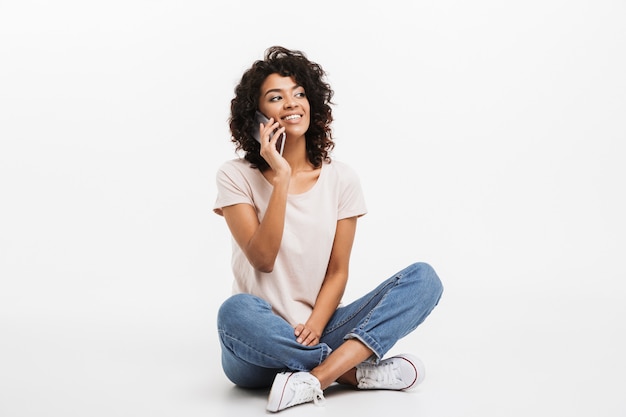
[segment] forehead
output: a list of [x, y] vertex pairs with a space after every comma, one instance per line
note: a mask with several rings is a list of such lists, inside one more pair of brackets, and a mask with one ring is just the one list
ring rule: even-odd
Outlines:
[[294, 77], [290, 76], [283, 76], [277, 73], [273, 73], [266, 77], [264, 81], [261, 86], [261, 94], [265, 94], [268, 90], [290, 90], [294, 88], [298, 87]]

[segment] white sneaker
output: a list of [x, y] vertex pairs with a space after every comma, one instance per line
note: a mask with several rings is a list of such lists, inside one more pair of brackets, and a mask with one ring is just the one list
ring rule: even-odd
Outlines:
[[425, 374], [424, 365], [417, 357], [407, 354], [402, 354], [381, 361], [377, 364], [363, 362], [356, 367], [357, 371], [356, 375], [359, 389], [378, 389], [401, 390], [410, 390], [414, 388], [423, 381]]
[[322, 405], [325, 401], [319, 380], [311, 374], [307, 372], [284, 372], [277, 375], [274, 381], [269, 395], [267, 407], [268, 411], [276, 412], [292, 406], [313, 401], [317, 405]]

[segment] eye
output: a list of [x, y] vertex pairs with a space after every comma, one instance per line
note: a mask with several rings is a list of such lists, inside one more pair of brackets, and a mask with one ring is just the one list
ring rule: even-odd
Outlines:
[[275, 102], [280, 100], [281, 99], [283, 98], [280, 96], [272, 96], [274, 97], [270, 97], [269, 101], [271, 102]]

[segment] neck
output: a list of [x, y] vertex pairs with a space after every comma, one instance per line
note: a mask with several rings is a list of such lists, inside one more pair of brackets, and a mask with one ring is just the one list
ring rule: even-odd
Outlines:
[[313, 166], [308, 159], [306, 151], [306, 141], [304, 136], [297, 139], [292, 139], [288, 138], [283, 151], [283, 156], [288, 162], [292, 170], [292, 174], [303, 171], [307, 171], [313, 169]]

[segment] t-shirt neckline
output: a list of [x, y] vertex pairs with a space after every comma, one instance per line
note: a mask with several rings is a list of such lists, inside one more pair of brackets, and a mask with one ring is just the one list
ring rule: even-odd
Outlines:
[[[306, 196], [308, 194], [313, 192], [318, 186], [326, 169], [327, 162], [323, 162], [320, 171], [318, 178], [315, 182], [310, 188], [305, 191], [301, 193], [288, 193], [288, 198], [298, 198]], [[260, 170], [257, 170], [259, 175], [261, 176], [263, 181], [269, 189], [274, 187], [267, 179]]]

